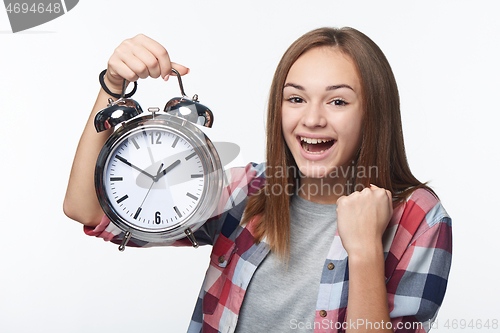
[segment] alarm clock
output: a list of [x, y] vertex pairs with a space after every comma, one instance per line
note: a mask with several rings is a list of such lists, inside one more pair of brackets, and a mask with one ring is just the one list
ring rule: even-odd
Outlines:
[[125, 235], [118, 249], [122, 252], [131, 238], [149, 242], [167, 242], [187, 237], [195, 248], [199, 246], [193, 234], [216, 210], [223, 189], [223, 172], [219, 156], [213, 144], [201, 129], [213, 125], [213, 114], [210, 109], [199, 103], [197, 94], [191, 100], [185, 95], [180, 74], [174, 70], [177, 76], [182, 96], [171, 99], [166, 105], [163, 111], [155, 107], [148, 108], [149, 113], [144, 113], [138, 102], [124, 97], [126, 82], [124, 81], [121, 97], [114, 102], [110, 97], [108, 106], [97, 113], [94, 122], [97, 133], [115, 126], [114, 131], [102, 148], [97, 160], [95, 170], [95, 184], [98, 200], [105, 214]]

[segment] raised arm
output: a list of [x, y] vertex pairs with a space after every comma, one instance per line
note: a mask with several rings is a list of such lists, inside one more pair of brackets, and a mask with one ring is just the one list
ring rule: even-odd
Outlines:
[[[80, 139], [74, 159], [63, 206], [64, 213], [70, 218], [88, 226], [94, 226], [98, 225], [104, 214], [100, 206], [95, 192], [94, 181], [94, 171], [96, 160], [103, 145], [112, 132], [112, 128], [98, 134], [94, 127], [94, 118], [97, 112], [107, 106], [110, 96], [101, 87], [96, 101]], [[168, 53], [164, 47], [152, 39], [142, 34], [123, 41], [115, 50], [108, 62], [107, 71], [103, 81], [112, 93], [121, 93], [124, 78], [129, 82], [149, 77], [156, 78], [160, 77], [166, 80], [173, 74], [170, 69], [174, 68], [182, 75], [187, 74], [189, 69], [181, 65], [171, 62]]]
[[[338, 231], [344, 247], [348, 254], [349, 284], [347, 314], [346, 321], [349, 325], [346, 333], [357, 332], [394, 332], [389, 324], [390, 320], [384, 271], [384, 254], [382, 236], [393, 213], [392, 196], [389, 191], [373, 185], [360, 192], [356, 192], [346, 197], [342, 197], [337, 201]], [[360, 323], [376, 323], [371, 328]]]

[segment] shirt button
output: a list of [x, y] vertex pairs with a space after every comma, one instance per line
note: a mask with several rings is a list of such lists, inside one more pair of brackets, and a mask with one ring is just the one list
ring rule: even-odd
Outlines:
[[332, 263], [329, 263], [327, 266], [327, 267], [329, 270], [333, 270], [335, 267], [336, 266]]
[[322, 309], [319, 313], [321, 317], [326, 317], [327, 315], [327, 311], [323, 310]]
[[222, 264], [223, 263], [225, 262], [225, 258], [223, 254], [222, 256], [221, 256], [218, 258], [218, 262]]

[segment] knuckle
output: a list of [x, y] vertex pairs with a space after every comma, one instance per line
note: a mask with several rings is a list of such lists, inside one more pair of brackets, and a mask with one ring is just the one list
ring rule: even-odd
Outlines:
[[138, 74], [141, 74], [147, 72], [147, 65], [143, 63], [139, 63], [141, 64], [137, 64], [137, 65], [136, 69], [135, 69]]
[[154, 69], [158, 67], [158, 63], [156, 59], [148, 59], [144, 61], [146, 68], [150, 69]]
[[138, 34], [132, 38], [130, 39], [133, 40], [143, 40], [147, 37], [144, 34], [140, 33]]
[[126, 49], [130, 48], [134, 46], [134, 40], [132, 39], [126, 39], [118, 46], [117, 50], [121, 50], [125, 48]]
[[123, 44], [126, 42], [124, 42], [118, 46], [114, 51], [112, 57], [123, 58], [123, 56], [127, 53], [130, 48], [128, 44]]
[[163, 47], [161, 46], [160, 48], [159, 46], [157, 52], [159, 56], [163, 57], [167, 55], [168, 55], [168, 54], [167, 50]]
[[114, 68], [116, 67], [118, 62], [115, 57], [112, 56], [108, 61], [107, 65], [108, 69]]
[[128, 73], [124, 75], [123, 74], [123, 79], [125, 79], [130, 82], [136, 81], [138, 79], [138, 75], [132, 72], [131, 72], [129, 73]]

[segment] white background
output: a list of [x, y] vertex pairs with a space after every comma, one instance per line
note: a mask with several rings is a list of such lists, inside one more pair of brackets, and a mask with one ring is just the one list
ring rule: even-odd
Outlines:
[[[82, 0], [74, 9], [58, 19], [21, 33], [11, 34], [6, 12], [0, 8], [0, 165], [1, 185], [0, 216], [0, 332], [182, 332], [186, 330], [208, 262], [209, 248], [195, 250], [190, 248], [128, 249], [121, 254], [115, 245], [83, 235], [82, 226], [63, 215], [62, 204], [75, 149], [99, 87], [97, 78], [115, 47], [124, 39], [143, 33], [161, 42], [170, 52], [172, 60], [190, 66], [191, 72], [184, 80], [187, 95], [200, 94], [200, 100], [214, 111], [216, 131], [226, 139], [241, 146], [243, 160], [261, 162], [264, 158], [264, 134], [266, 101], [274, 69], [287, 46], [306, 31], [323, 26], [352, 26], [370, 36], [384, 51], [392, 66], [400, 89], [403, 124], [408, 158], [413, 171], [421, 181], [430, 181], [454, 221], [454, 256], [448, 289], [438, 320], [438, 332], [454, 331], [443, 326], [447, 320], [499, 320], [498, 301], [500, 297], [498, 282], [499, 226], [498, 209], [499, 132], [500, 24], [497, 1], [325, 1], [217, 1], [110, 1]], [[161, 106], [179, 92], [176, 82], [147, 79], [139, 82], [139, 91], [134, 98], [144, 106]]]

